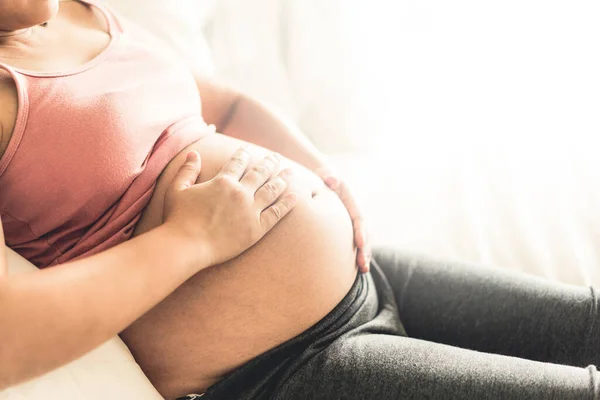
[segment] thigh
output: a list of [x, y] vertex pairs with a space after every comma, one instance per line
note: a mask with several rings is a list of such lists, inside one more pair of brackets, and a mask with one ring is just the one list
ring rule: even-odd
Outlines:
[[503, 399], [540, 400], [544, 399], [577, 400], [599, 396], [598, 373], [594, 367], [586, 369], [538, 362], [505, 356], [478, 352], [407, 337], [373, 334], [361, 334], [341, 338], [309, 361], [281, 387], [274, 398], [278, 400], [296, 400], [326, 399], [330, 400], [433, 399]]
[[598, 365], [600, 357], [600, 317], [598, 311], [598, 301], [592, 288], [580, 287], [556, 283], [532, 276], [511, 271], [436, 261], [404, 255], [393, 249], [377, 249], [374, 253], [374, 259], [390, 281], [398, 305], [400, 317], [409, 336], [469, 349], [524, 358], [532, 360], [565, 364], [583, 367], [590, 364]]

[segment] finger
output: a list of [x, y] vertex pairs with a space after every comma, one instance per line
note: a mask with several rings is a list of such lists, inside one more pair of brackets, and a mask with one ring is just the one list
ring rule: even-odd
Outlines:
[[255, 194], [255, 204], [261, 211], [273, 204], [284, 192], [288, 185], [288, 182], [291, 176], [291, 169], [286, 169], [279, 174], [279, 175], [262, 186]]
[[290, 193], [285, 196], [274, 204], [266, 209], [261, 213], [261, 223], [263, 227], [265, 233], [271, 229], [282, 219], [283, 219], [296, 204], [298, 200], [298, 195], [295, 193]]
[[201, 159], [199, 153], [194, 150], [189, 152], [186, 156], [186, 160], [180, 167], [173, 179], [171, 184], [171, 188], [178, 191], [183, 190], [193, 185], [198, 177], [200, 173], [201, 167]]
[[348, 186], [343, 182], [341, 182], [337, 191], [339, 197], [346, 208], [352, 220], [353, 220], [361, 216], [358, 206], [355, 201], [350, 192]]
[[370, 269], [370, 253], [366, 252], [363, 248], [359, 248], [361, 249], [358, 249], [356, 262], [360, 273], [368, 273]]
[[323, 178], [324, 183], [332, 190], [337, 191], [340, 185], [340, 180], [337, 178], [333, 176], [329, 176]]
[[280, 163], [281, 157], [276, 153], [272, 153], [249, 170], [244, 176], [240, 182], [246, 187], [254, 192], [255, 192], [260, 188], [270, 179]]
[[353, 220], [354, 238], [356, 246], [360, 248], [365, 246], [366, 241], [366, 233], [364, 225], [364, 221], [362, 217], [358, 217]]
[[359, 248], [356, 255], [356, 264], [358, 268], [361, 273], [364, 273], [365, 266], [366, 264], [366, 260], [365, 255], [363, 250]]
[[369, 251], [367, 252], [366, 253], [366, 257], [365, 255], [366, 261], [366, 271], [367, 273], [370, 269], [370, 266], [373, 258], [372, 255], [373, 254]]
[[250, 154], [248, 150], [248, 146], [244, 145], [237, 150], [232, 156], [230, 160], [228, 160], [219, 173], [219, 175], [225, 175], [233, 178], [239, 181], [242, 177], [249, 163], [250, 159]]

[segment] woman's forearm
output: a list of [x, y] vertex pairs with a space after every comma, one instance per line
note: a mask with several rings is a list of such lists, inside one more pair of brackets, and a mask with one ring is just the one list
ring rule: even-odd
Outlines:
[[198, 270], [198, 264], [204, 262], [196, 257], [192, 260], [191, 254], [182, 240], [163, 225], [149, 232], [94, 256], [29, 274], [0, 278], [0, 389], [40, 375], [78, 358], [114, 336], [167, 296]]
[[202, 78], [200, 74], [196, 73], [196, 79], [200, 96], [202, 100], [202, 114], [207, 123], [215, 125], [218, 131], [226, 135], [252, 143], [280, 153], [313, 171], [327, 169], [327, 159], [302, 133], [297, 126], [272, 111], [266, 106], [234, 89], [216, 82]]

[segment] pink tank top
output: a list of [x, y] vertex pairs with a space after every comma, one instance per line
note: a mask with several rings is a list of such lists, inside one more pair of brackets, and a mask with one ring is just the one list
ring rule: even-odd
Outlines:
[[64, 71], [54, 73], [23, 71], [0, 63], [0, 67], [12, 75], [18, 90], [18, 114], [12, 138], [0, 162], [0, 212], [8, 246], [39, 267], [47, 267], [100, 252], [129, 239], [144, 208], [149, 202], [158, 177], [170, 160], [184, 148], [212, 131], [202, 119], [200, 99], [194, 79], [186, 65], [147, 46], [123, 30], [116, 16], [98, 3], [85, 0], [92, 6], [96, 7], [106, 19], [111, 42], [102, 53], [86, 64]]

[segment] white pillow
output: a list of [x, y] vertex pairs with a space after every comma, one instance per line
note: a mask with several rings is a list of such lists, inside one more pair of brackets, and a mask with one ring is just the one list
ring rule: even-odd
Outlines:
[[[84, 400], [126, 400], [139, 399], [150, 400], [162, 398], [146, 377], [123, 342], [117, 336], [81, 358], [65, 366], [33, 380], [0, 392], [0, 400], [32, 400], [37, 399]], [[8, 255], [9, 275], [24, 273], [35, 273], [36, 269], [32, 264], [9, 249]]]

